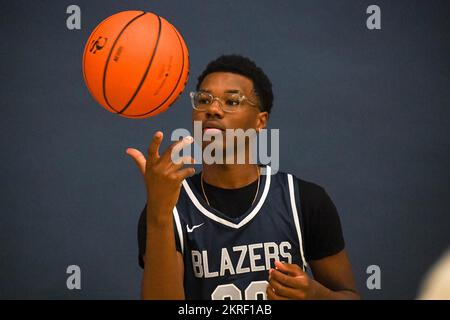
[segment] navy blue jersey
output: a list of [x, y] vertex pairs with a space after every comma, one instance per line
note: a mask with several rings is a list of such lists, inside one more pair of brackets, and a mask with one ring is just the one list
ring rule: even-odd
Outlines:
[[175, 233], [178, 250], [184, 255], [184, 285], [186, 299], [244, 299], [248, 300], [266, 299], [266, 291], [269, 269], [274, 267], [274, 260], [297, 264], [305, 269], [307, 265], [304, 258], [299, 196], [298, 184], [294, 183], [293, 176], [282, 172], [272, 175], [270, 167], [266, 167], [266, 175], [261, 176], [259, 192], [253, 205], [240, 218], [232, 219], [208, 205], [189, 179], [184, 180], [178, 203], [174, 209]]

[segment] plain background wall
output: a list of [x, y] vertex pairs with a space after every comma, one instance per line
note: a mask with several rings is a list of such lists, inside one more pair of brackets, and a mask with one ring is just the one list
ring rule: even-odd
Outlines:
[[[136, 1], [88, 0], [60, 1], [1, 1], [0, 15], [1, 168], [0, 219], [0, 298], [115, 299], [138, 299], [142, 272], [137, 263], [137, 220], [145, 202], [144, 185], [133, 161], [125, 153], [126, 147], [136, 147], [145, 151], [153, 133], [158, 129], [168, 133], [178, 127], [191, 128], [191, 110], [187, 93], [195, 87], [196, 78], [209, 61], [224, 53], [238, 53], [252, 57], [266, 72], [274, 84], [275, 102], [269, 128], [279, 128], [281, 137], [280, 156], [281, 169], [324, 186], [339, 209], [348, 250], [360, 291], [365, 299], [413, 299], [424, 274], [449, 244], [450, 209], [450, 118], [449, 91], [450, 51], [448, 9], [445, 1], [217, 1]], [[83, 83], [81, 61], [84, 44], [93, 28], [110, 14], [129, 9], [154, 11], [172, 22], [184, 37], [190, 50], [191, 76], [185, 92], [170, 110], [156, 117], [144, 120], [129, 120], [109, 113], [94, 102]], [[66, 267], [72, 264], [80, 265], [82, 272], [82, 290], [69, 291], [66, 287]], [[379, 5], [382, 13], [382, 30], [371, 31], [366, 28], [366, 8], [373, 3]], [[82, 29], [74, 32], [66, 28], [66, 8], [73, 3], [81, 7]], [[373, 263], [381, 268], [381, 290], [368, 290], [366, 268]]]

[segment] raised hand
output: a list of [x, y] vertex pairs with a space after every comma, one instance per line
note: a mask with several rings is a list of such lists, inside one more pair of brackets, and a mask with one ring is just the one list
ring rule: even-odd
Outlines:
[[177, 154], [186, 146], [193, 142], [193, 138], [189, 136], [180, 141], [174, 143], [160, 156], [159, 149], [163, 139], [163, 133], [159, 131], [155, 133], [148, 150], [148, 155], [147, 159], [138, 149], [128, 148], [126, 152], [134, 159], [144, 179], [147, 192], [147, 199], [155, 218], [160, 218], [161, 214], [171, 213], [178, 200], [182, 182], [186, 178], [195, 174], [195, 169], [191, 167], [185, 167], [185, 164], [193, 164], [195, 160], [191, 157], [184, 157], [175, 162], [172, 161], [173, 155]]

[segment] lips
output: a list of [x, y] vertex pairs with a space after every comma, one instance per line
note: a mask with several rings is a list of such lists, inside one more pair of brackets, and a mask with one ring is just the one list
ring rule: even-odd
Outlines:
[[219, 122], [213, 121], [205, 121], [202, 125], [202, 130], [204, 131], [208, 130], [209, 131], [216, 130], [225, 131], [224, 125], [223, 127]]

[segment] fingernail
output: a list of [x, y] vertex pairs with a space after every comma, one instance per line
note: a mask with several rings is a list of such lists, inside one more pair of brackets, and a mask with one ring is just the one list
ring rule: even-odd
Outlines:
[[186, 138], [185, 136], [185, 141], [190, 143], [191, 142], [193, 141], [193, 137], [191, 136], [187, 136]]

